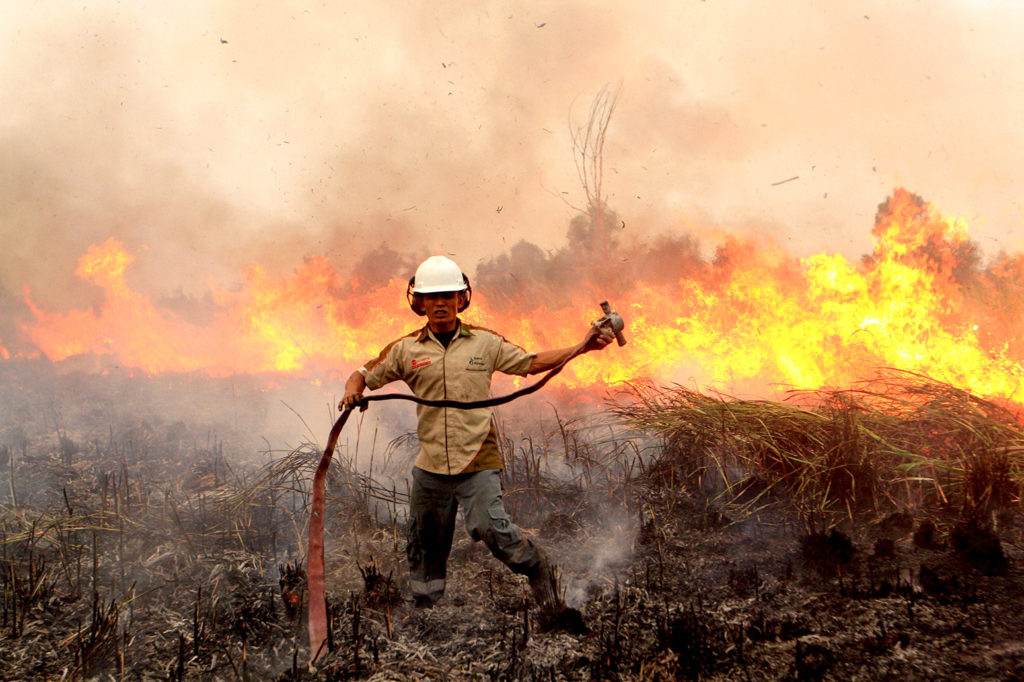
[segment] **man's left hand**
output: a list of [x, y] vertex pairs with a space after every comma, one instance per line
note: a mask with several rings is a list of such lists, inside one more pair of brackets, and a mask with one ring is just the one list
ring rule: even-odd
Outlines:
[[591, 327], [587, 337], [584, 352], [588, 352], [596, 350], [601, 350], [611, 343], [615, 338], [611, 331], [602, 327]]

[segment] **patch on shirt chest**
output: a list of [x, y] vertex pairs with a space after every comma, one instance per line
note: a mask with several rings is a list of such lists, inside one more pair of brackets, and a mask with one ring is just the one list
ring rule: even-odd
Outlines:
[[466, 369], [470, 371], [485, 371], [487, 368], [487, 364], [482, 356], [470, 356], [467, 364]]
[[418, 369], [430, 365], [432, 362], [431, 358], [427, 357], [423, 357], [411, 360], [411, 369]]

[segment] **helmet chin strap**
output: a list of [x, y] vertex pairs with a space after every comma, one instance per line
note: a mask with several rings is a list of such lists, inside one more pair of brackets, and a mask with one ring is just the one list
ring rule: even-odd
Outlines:
[[[420, 316], [424, 316], [426, 312], [423, 306], [422, 299], [423, 294], [415, 291], [415, 276], [409, 279], [406, 294], [409, 305], [413, 312]], [[464, 302], [460, 304], [457, 310], [460, 313], [466, 310], [470, 306], [472, 295], [472, 289], [468, 277], [463, 275], [465, 288], [457, 293], [464, 295]]]

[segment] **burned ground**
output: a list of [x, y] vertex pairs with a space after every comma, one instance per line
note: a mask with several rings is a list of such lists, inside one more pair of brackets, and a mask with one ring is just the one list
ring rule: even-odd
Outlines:
[[[330, 481], [327, 559], [331, 623], [330, 646], [310, 669], [303, 615], [302, 554], [312, 472], [320, 453], [314, 445], [256, 455], [230, 426], [178, 420], [154, 421], [103, 410], [103, 378], [80, 379], [72, 393], [92, 406], [73, 409], [48, 385], [10, 378], [0, 449], [2, 604], [0, 674], [3, 679], [620, 680], [1018, 679], [1024, 675], [1024, 592], [1020, 564], [1023, 530], [1013, 441], [996, 452], [987, 469], [970, 458], [961, 484], [945, 469], [940, 498], [922, 489], [902, 500], [884, 493], [885, 472], [857, 470], [860, 481], [875, 480], [870, 506], [850, 488], [822, 499], [804, 486], [802, 497], [769, 478], [770, 468], [713, 457], [723, 443], [694, 443], [683, 439], [682, 413], [673, 413], [680, 434], [636, 423], [637, 414], [656, 415], [658, 404], [642, 402], [588, 419], [542, 418], [528, 434], [513, 418], [501, 423], [507, 459], [506, 502], [515, 520], [558, 559], [565, 602], [574, 610], [553, 618], [538, 611], [525, 584], [458, 529], [445, 599], [432, 610], [415, 609], [409, 604], [402, 540], [403, 488], [339, 455]], [[377, 460], [400, 470], [410, 455], [406, 439]], [[973, 430], [992, 438], [1019, 429], [1009, 417]], [[792, 413], [759, 413], [761, 423], [788, 424]], [[863, 442], [845, 464], [863, 467]], [[731, 433], [733, 454], [752, 446]], [[917, 470], [902, 475], [906, 487], [925, 475]], [[747, 407], [724, 399], [734, 417]], [[814, 439], [811, 429], [787, 444]], [[772, 449], [754, 449], [773, 463]], [[827, 421], [853, 432], [832, 414]], [[843, 465], [832, 457], [826, 473]], [[1008, 477], [1000, 468], [1008, 451]]]

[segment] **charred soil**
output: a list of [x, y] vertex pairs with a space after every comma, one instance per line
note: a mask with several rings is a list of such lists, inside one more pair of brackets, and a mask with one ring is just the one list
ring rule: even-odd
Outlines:
[[[429, 610], [410, 603], [404, 569], [403, 490], [340, 456], [330, 484], [327, 546], [330, 641], [311, 667], [304, 622], [303, 532], [308, 515], [309, 484], [320, 450], [312, 445], [266, 455], [263, 467], [237, 465], [233, 443], [210, 436], [210, 425], [122, 420], [99, 428], [66, 418], [59, 429], [6, 424], [0, 444], [0, 591], [0, 675], [3, 679], [552, 680], [823, 680], [950, 679], [1007, 680], [1024, 678], [1024, 587], [1020, 565], [1024, 520], [1013, 497], [983, 513], [955, 505], [924, 505], [811, 517], [769, 484], [754, 506], [729, 497], [683, 464], [678, 444], [557, 418], [544, 437], [505, 437], [507, 506], [518, 524], [557, 559], [566, 612], [544, 613], [531, 601], [529, 587], [458, 529], [445, 599]], [[388, 460], [404, 468], [402, 449], [396, 445]]]

